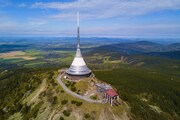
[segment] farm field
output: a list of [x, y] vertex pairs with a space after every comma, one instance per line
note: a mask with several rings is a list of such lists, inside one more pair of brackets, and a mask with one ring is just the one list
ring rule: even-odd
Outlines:
[[12, 51], [10, 52], [4, 53], [0, 53], [0, 58], [7, 59], [12, 59], [21, 58], [25, 60], [33, 60], [37, 58], [26, 55], [26, 53], [22, 51]]

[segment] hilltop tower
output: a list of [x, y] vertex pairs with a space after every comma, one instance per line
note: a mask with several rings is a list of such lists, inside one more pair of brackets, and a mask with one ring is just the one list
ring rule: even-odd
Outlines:
[[70, 67], [66, 72], [68, 75], [73, 76], [90, 76], [91, 72], [91, 71], [87, 66], [82, 56], [80, 48], [80, 28], [79, 19], [80, 21], [79, 16], [79, 12], [77, 12], [77, 47], [75, 57]]

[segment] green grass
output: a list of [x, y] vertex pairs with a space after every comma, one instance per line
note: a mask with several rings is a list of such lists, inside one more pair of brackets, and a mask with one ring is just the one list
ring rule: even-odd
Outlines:
[[22, 118], [22, 116], [20, 112], [16, 113], [7, 119], [10, 120], [21, 120]]
[[88, 82], [84, 80], [81, 81], [76, 83], [75, 86], [79, 91], [80, 89], [80, 92], [82, 95], [87, 91], [88, 87]]
[[64, 50], [59, 51], [55, 51], [57, 50], [53, 51], [59, 54], [69, 54], [74, 55], [75, 53], [75, 51], [64, 51], [66, 50], [62, 51]]
[[43, 53], [43, 52], [37, 50], [29, 49], [30, 50], [25, 50], [25, 55], [27, 56], [39, 58], [42, 57]]
[[14, 63], [25, 61], [23, 58], [16, 58], [6, 59], [0, 58], [0, 62], [5, 62], [9, 63], [7, 62]]
[[39, 62], [29, 63], [25, 64], [24, 67], [34, 67], [45, 64], [47, 63], [45, 62], [41, 61], [43, 62]]

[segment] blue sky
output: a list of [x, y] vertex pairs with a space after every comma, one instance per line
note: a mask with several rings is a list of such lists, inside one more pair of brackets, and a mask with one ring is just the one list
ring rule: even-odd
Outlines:
[[172, 38], [180, 37], [180, 0], [0, 0], [0, 35], [18, 35], [53, 36], [76, 36], [76, 12], [80, 11], [81, 36], [100, 37], [166, 37]]

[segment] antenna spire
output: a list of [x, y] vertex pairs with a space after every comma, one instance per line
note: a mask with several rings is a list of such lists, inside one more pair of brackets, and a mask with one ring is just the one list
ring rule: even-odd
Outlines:
[[79, 14], [79, 10], [77, 13], [77, 27], [79, 27], [80, 23]]
[[79, 10], [77, 13], [77, 47], [79, 50], [80, 46], [80, 22], [79, 24], [80, 20], [79, 15]]

